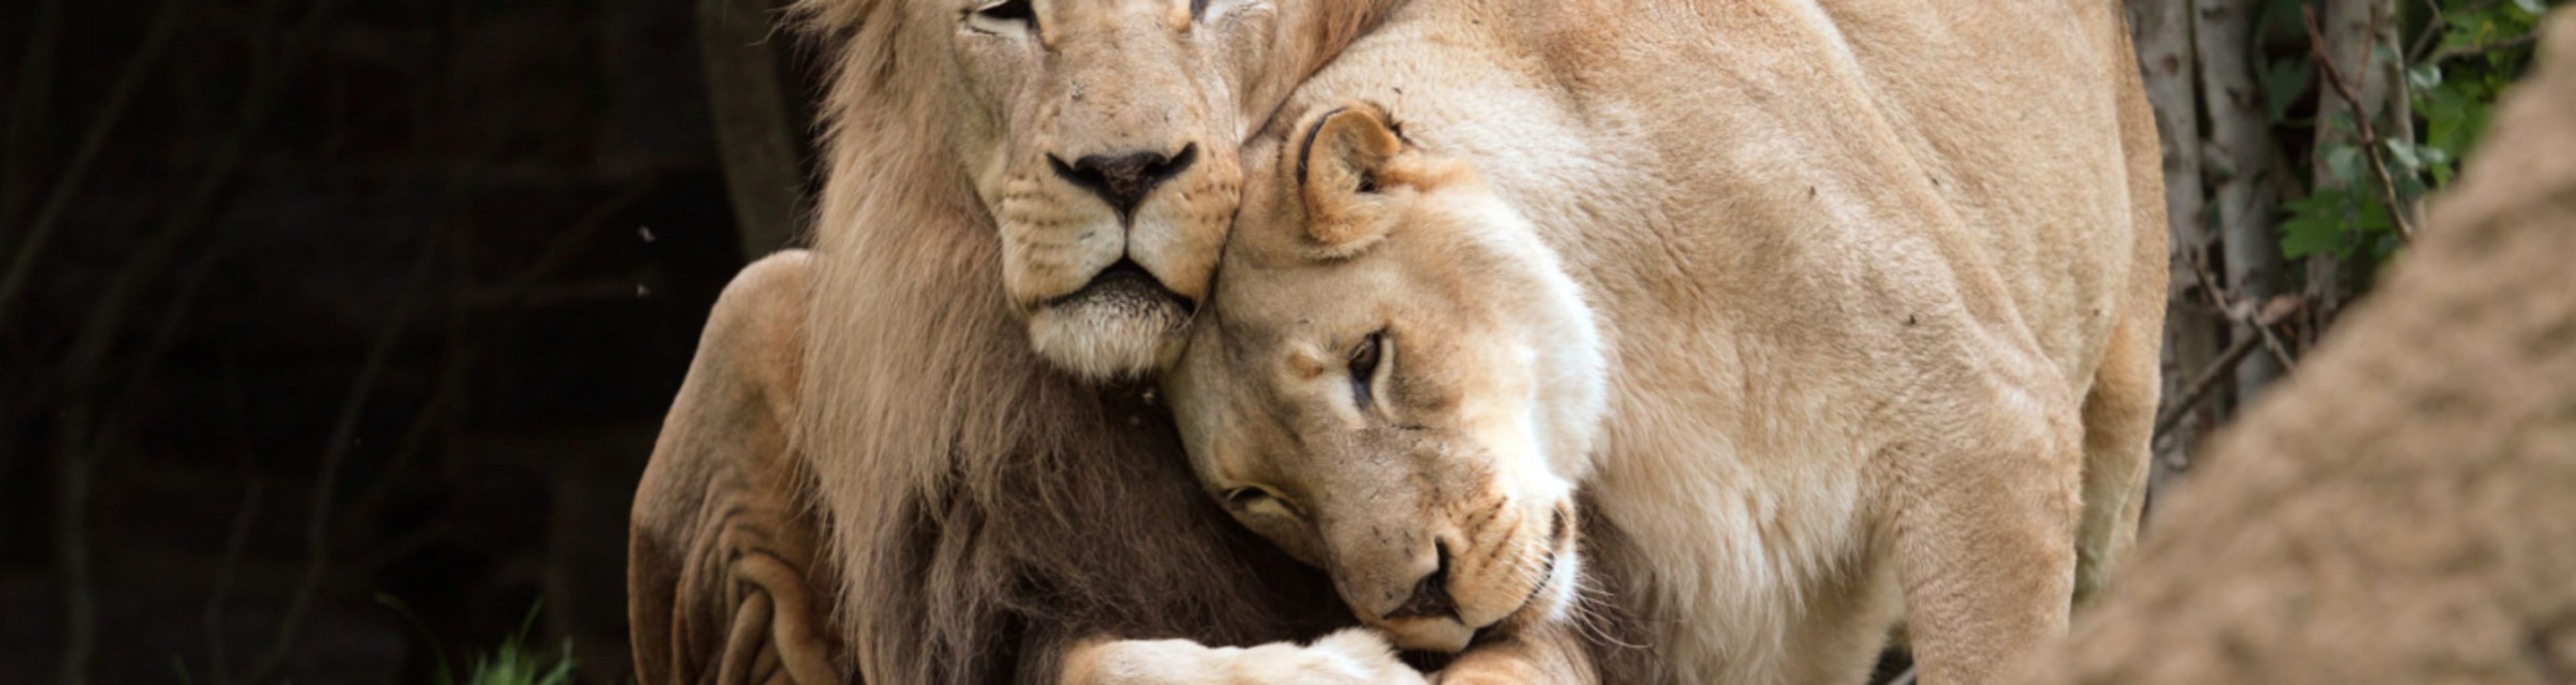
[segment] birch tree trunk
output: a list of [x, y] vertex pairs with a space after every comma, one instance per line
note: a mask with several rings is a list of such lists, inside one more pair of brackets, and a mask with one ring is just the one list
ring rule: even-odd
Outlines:
[[[2197, 282], [2188, 257], [2206, 258], [2210, 239], [2203, 210], [2201, 139], [2196, 61], [2189, 4], [2170, 0], [2129, 0], [2145, 89], [2153, 105], [2163, 152], [2162, 163], [2171, 249], [2167, 324], [2163, 359], [2164, 401], [2180, 402], [2186, 393], [2182, 385], [2216, 357], [2218, 338], [2217, 320], [2191, 298]], [[2171, 469], [2186, 466], [2198, 433], [2216, 419], [2214, 410], [2194, 411], [2160, 441], [2150, 483], [2160, 483]]]
[[[2323, 52], [2332, 60], [2334, 69], [2319, 68], [2321, 80], [2338, 73], [2355, 89], [2380, 136], [2394, 136], [2401, 131], [2412, 134], [2407, 117], [2390, 113], [2403, 111], [2403, 63], [2373, 59], [2376, 46], [2403, 47], [2397, 40], [2398, 9], [2395, 0], [2323, 0], [2318, 15]], [[2318, 192], [2343, 189], [2368, 193], [2379, 193], [2368, 178], [2356, 178], [2363, 187], [2353, 187], [2337, 177], [2324, 158], [2332, 148], [2362, 145], [2355, 126], [2326, 125], [2328, 121], [2353, 119], [2353, 108], [2337, 88], [2320, 83], [2311, 188]], [[2306, 294], [2311, 334], [2319, 332], [2343, 303], [2339, 257], [2331, 253], [2318, 253], [2306, 257]]]
[[[2234, 299], [2224, 304], [2238, 312], [2256, 312], [2273, 294], [2281, 259], [2273, 220], [2278, 201], [2271, 188], [2274, 149], [2261, 89], [2257, 86], [2250, 56], [2255, 47], [2254, 23], [2259, 4], [2256, 0], [2195, 0], [2193, 17], [2203, 99], [2208, 108], [2212, 144], [2205, 151], [2205, 164], [2215, 191], [2226, 283]], [[2251, 400], [2262, 387], [2280, 374], [2280, 365], [2266, 355], [2256, 353], [2236, 366], [2237, 399], [2240, 404]], [[2230, 334], [2236, 339], [2262, 334], [2244, 323], [2242, 315]]]

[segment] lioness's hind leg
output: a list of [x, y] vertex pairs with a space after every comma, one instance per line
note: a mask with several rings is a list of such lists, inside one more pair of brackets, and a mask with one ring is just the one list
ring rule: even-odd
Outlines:
[[2112, 572], [2135, 539], [2152, 453], [2151, 441], [2160, 390], [2158, 325], [2143, 325], [2132, 316], [2115, 331], [2083, 407], [2084, 445], [2082, 512], [2077, 531], [2077, 567], [2073, 600], [2081, 605], [2105, 586]]
[[2053, 402], [2054, 410], [2034, 414], [2024, 402], [2002, 401], [1962, 418], [1976, 428], [1962, 433], [1934, 433], [1919, 453], [1899, 455], [1895, 465], [1900, 471], [1888, 544], [1907, 607], [1906, 619], [1921, 682], [1939, 685], [1992, 682], [2021, 655], [2064, 632], [2070, 613], [2081, 460], [2075, 405], [2070, 399]]

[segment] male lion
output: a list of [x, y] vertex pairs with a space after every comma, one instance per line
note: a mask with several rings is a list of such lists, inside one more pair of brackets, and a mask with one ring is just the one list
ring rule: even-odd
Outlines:
[[942, 682], [1419, 682], [1372, 633], [1345, 633], [1314, 644], [1234, 649], [1200, 645], [1248, 644], [1310, 635], [1351, 620], [1320, 579], [1239, 529], [1198, 493], [1167, 419], [1135, 390], [1104, 391], [1095, 382], [1134, 375], [1169, 357], [1205, 284], [1237, 201], [1239, 143], [1303, 79], [1386, 12], [1396, 0], [802, 0], [796, 10], [832, 55], [827, 174], [812, 252], [776, 256], [749, 267], [719, 301], [637, 494], [631, 527], [630, 612], [642, 680]]
[[1407, 647], [1452, 650], [1564, 621], [1582, 568], [1616, 587], [1604, 600], [1634, 621], [1655, 682], [1860, 682], [1893, 623], [1904, 621], [1928, 682], [1986, 682], [2015, 656], [2065, 627], [2072, 599], [2094, 587], [2133, 533], [2155, 400], [2165, 252], [2156, 141], [2115, 3], [2026, 1], [1921, 7], [1888, 3], [1460, 2], [1410, 4], [1303, 87], [1289, 108], [1329, 112], [1283, 133], [1277, 163], [1256, 169], [1212, 298], [1167, 388], [1201, 480], [1243, 523], [1330, 572], [1350, 607]]

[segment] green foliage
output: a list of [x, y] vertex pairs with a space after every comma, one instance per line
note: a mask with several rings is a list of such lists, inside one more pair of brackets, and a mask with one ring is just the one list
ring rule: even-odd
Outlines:
[[529, 649], [526, 644], [538, 611], [538, 607], [532, 607], [520, 629], [506, 639], [496, 652], [478, 658], [475, 667], [465, 685], [571, 685], [575, 662], [572, 655], [572, 645], [568, 637], [556, 655], [549, 657]]
[[[2410, 116], [2398, 120], [2385, 113], [2374, 123], [2380, 136], [2377, 155], [2387, 172], [2384, 182], [2371, 166], [2351, 111], [2319, 112], [2315, 123], [2347, 134], [2312, 151], [2299, 178], [2314, 178], [2319, 171], [2336, 183], [2313, 189], [2304, 197], [2284, 203], [2279, 235], [2285, 258], [2330, 254], [2367, 266], [2392, 255], [2402, 244], [2395, 232], [2394, 212], [2385, 199], [2392, 195], [2409, 207], [2454, 181], [2459, 161], [2472, 150], [2490, 121], [2497, 98], [2526, 69], [2533, 55], [2530, 37], [2546, 7], [2538, 0], [2442, 0], [2415, 6], [2403, 36], [2426, 36], [2432, 41], [2405, 46], [2379, 45], [2373, 49], [2371, 73], [2385, 73], [2391, 65], [2402, 65]], [[2280, 121], [2308, 82], [2308, 58], [2301, 56], [2270, 64], [2264, 79], [2276, 123]]]
[[550, 657], [527, 647], [542, 603], [532, 606], [519, 629], [507, 637], [494, 652], [478, 657], [469, 677], [460, 683], [455, 677], [443, 647], [406, 605], [389, 595], [379, 594], [375, 601], [396, 611], [429, 642], [436, 669], [433, 682], [443, 685], [569, 685], [573, 683], [576, 664], [570, 639], [564, 642], [560, 651]]

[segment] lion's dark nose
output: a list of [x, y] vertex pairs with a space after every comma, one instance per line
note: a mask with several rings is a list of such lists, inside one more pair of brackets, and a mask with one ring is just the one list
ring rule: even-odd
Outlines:
[[1450, 573], [1450, 555], [1444, 543], [1435, 543], [1437, 567], [1416, 584], [1410, 597], [1400, 606], [1385, 617], [1390, 619], [1407, 618], [1459, 618], [1455, 601], [1447, 587], [1447, 577]]
[[1050, 154], [1049, 160], [1055, 173], [1072, 183], [1098, 195], [1116, 211], [1123, 222], [1131, 219], [1134, 208], [1156, 187], [1185, 170], [1195, 161], [1195, 144], [1187, 144], [1176, 153], [1141, 152], [1084, 156], [1069, 165]]

